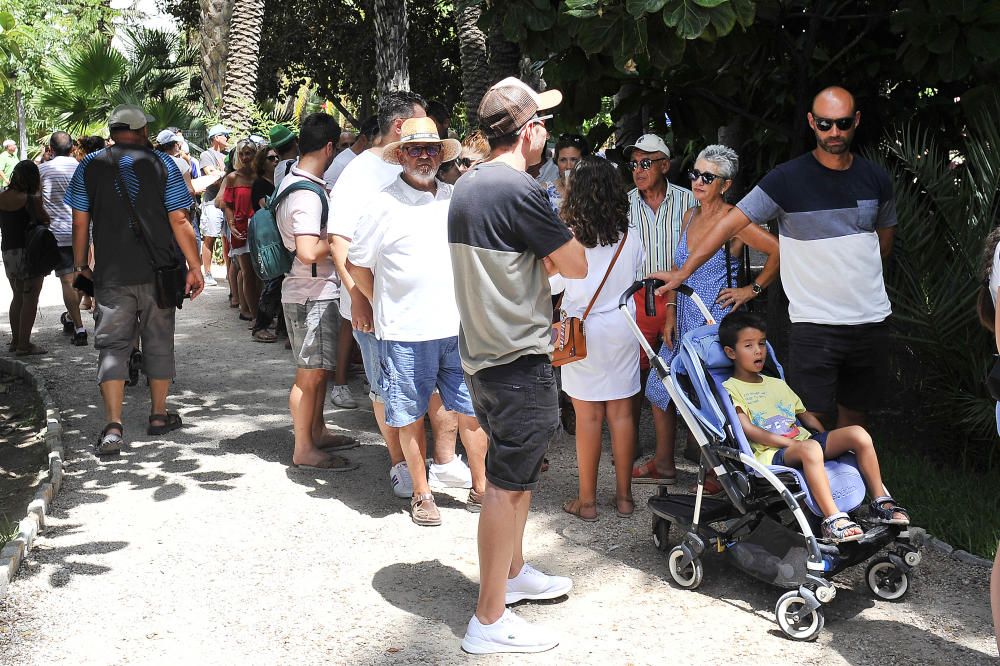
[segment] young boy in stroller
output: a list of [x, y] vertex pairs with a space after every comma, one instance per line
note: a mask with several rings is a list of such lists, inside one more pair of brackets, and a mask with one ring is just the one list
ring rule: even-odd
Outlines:
[[870, 434], [859, 425], [825, 431], [818, 419], [806, 412], [801, 400], [782, 379], [761, 374], [767, 354], [766, 326], [762, 319], [750, 313], [737, 311], [729, 314], [720, 323], [718, 334], [725, 353], [734, 363], [733, 376], [722, 383], [733, 401], [741, 425], [758, 461], [765, 465], [782, 465], [801, 469], [814, 499], [825, 517], [821, 524], [821, 537], [835, 543], [859, 541], [865, 533], [846, 513], [838, 511], [831, 490], [824, 462], [853, 451], [872, 500], [869, 509], [870, 522], [891, 525], [909, 525], [908, 512], [890, 497], [883, 485], [877, 456]]

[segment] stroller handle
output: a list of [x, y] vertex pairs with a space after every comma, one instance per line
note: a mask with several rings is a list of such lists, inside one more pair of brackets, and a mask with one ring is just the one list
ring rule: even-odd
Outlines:
[[[633, 295], [646, 287], [645, 310], [647, 316], [652, 317], [656, 315], [655, 295], [654, 290], [666, 284], [661, 280], [649, 278], [634, 282], [621, 296], [618, 308], [625, 308]], [[707, 323], [716, 323], [711, 315], [701, 299], [689, 285], [681, 284], [676, 290], [692, 299], [705, 317]]]

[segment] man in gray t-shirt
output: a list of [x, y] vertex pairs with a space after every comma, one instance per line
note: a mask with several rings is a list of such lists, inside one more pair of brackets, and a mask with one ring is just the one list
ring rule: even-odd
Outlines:
[[[214, 287], [217, 283], [211, 273], [212, 260], [216, 239], [221, 237], [224, 218], [223, 211], [216, 207], [214, 201], [219, 192], [219, 185], [212, 185], [205, 190], [201, 209], [202, 262], [205, 273], [205, 285]], [[205, 175], [217, 174], [221, 177], [225, 175], [225, 161], [230, 131], [224, 125], [214, 125], [208, 132], [210, 147], [202, 152], [199, 159], [200, 170]]]

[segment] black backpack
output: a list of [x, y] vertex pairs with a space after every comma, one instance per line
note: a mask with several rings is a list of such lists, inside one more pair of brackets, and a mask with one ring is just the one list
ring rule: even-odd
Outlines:
[[58, 245], [54, 235], [48, 227], [39, 223], [34, 223], [29, 225], [26, 231], [25, 257], [26, 267], [26, 275], [32, 278], [43, 277], [52, 272], [61, 262], [61, 257]]

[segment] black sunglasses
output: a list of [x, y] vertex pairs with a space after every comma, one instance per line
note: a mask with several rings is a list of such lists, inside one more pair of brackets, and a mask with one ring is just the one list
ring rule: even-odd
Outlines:
[[727, 180], [726, 177], [708, 172], [701, 172], [696, 169], [692, 169], [688, 171], [688, 176], [691, 181], [694, 182], [700, 178], [704, 184], [709, 185], [713, 183], [716, 179]]
[[639, 166], [643, 170], [649, 170], [653, 163], [666, 160], [668, 158], [657, 158], [653, 159], [649, 158], [644, 158], [638, 161], [633, 160], [628, 162], [627, 165], [630, 171], [635, 171]]
[[835, 124], [839, 130], [844, 131], [850, 130], [855, 125], [855, 117], [853, 116], [835, 119], [822, 118], [814, 116], [814, 122], [817, 129], [822, 132], [829, 132]]
[[420, 157], [422, 153], [426, 153], [427, 156], [432, 158], [437, 156], [441, 150], [439, 146], [416, 146], [412, 147], [408, 147], [403, 150], [412, 158], [416, 158]]
[[280, 158], [276, 155], [268, 155], [266, 159], [269, 161], [277, 162]]
[[460, 157], [456, 158], [455, 162], [460, 166], [467, 169], [473, 165], [474, 161], [472, 158], [466, 157]]

